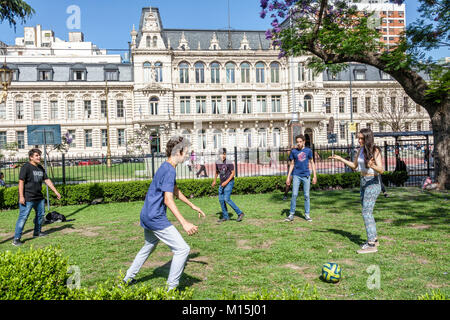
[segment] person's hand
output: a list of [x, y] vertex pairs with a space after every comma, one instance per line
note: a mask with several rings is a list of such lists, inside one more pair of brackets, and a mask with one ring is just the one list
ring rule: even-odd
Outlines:
[[198, 227], [192, 224], [193, 223], [186, 222], [183, 226], [183, 228], [186, 232], [189, 235], [193, 235], [198, 232]]
[[20, 196], [19, 199], [19, 203], [23, 205], [26, 205], [26, 202], [24, 197], [22, 196]]
[[228, 183], [224, 182], [220, 185], [224, 188], [226, 187]]
[[55, 192], [57, 199], [60, 200], [61, 198], [61, 196], [59, 192]]
[[368, 162], [368, 167], [374, 169], [375, 166], [376, 168], [376, 163], [374, 159], [372, 157]]
[[333, 155], [329, 157], [328, 158], [328, 159], [341, 160], [342, 160], [342, 157], [338, 155]]
[[213, 181], [211, 186], [214, 188], [216, 184], [216, 180], [214, 178], [214, 181]]
[[206, 216], [202, 210], [198, 207], [194, 205], [192, 208], [193, 210], [198, 212], [198, 216], [199, 218], [201, 217], [205, 218]]
[[312, 182], [314, 186], [317, 182], [317, 178], [318, 177], [314, 176]]
[[289, 186], [290, 186], [291, 182], [290, 177], [287, 177], [286, 181], [286, 185]]

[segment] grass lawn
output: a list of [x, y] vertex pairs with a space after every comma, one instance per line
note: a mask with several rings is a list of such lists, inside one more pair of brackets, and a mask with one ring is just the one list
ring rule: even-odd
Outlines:
[[[366, 238], [359, 200], [359, 189], [340, 191], [311, 191], [311, 215], [313, 222], [303, 220], [303, 198], [299, 196], [296, 217], [293, 223], [283, 222], [289, 208], [289, 201], [282, 201], [282, 193], [234, 196], [233, 200], [247, 214], [242, 223], [237, 223], [235, 213], [229, 222], [217, 224], [220, 207], [217, 197], [193, 199], [193, 203], [201, 207], [207, 215], [207, 219], [199, 219], [196, 213], [177, 200], [177, 204], [184, 216], [199, 227], [199, 233], [189, 238], [177, 222], [173, 222], [191, 247], [191, 251], [179, 288], [190, 287], [194, 289], [194, 299], [216, 299], [224, 288], [236, 293], [245, 293], [265, 288], [269, 290], [288, 288], [292, 285], [302, 287], [307, 283], [316, 287], [320, 296], [326, 299], [414, 299], [432, 290], [439, 289], [448, 296], [450, 292], [449, 283], [450, 261], [449, 257], [450, 219], [449, 193], [422, 193], [416, 188], [389, 189], [389, 198], [379, 197], [375, 209], [375, 215], [380, 246], [376, 254], [357, 255], [356, 251]], [[23, 248], [59, 245], [72, 265], [80, 266], [82, 287], [94, 287], [96, 283], [117, 277], [120, 271], [125, 272], [143, 244], [143, 231], [139, 224], [139, 215], [143, 202], [60, 207], [56, 210], [65, 215], [69, 221], [45, 226], [43, 230], [51, 234], [46, 238], [32, 239], [34, 212], [30, 215], [22, 238], [25, 242]], [[141, 283], [164, 287], [168, 275], [172, 254], [165, 244], [160, 243], [141, 270], [136, 279]], [[18, 210], [0, 212], [0, 250], [19, 250], [11, 245]], [[343, 278], [338, 284], [329, 284], [319, 280], [322, 264], [335, 261], [341, 265]], [[370, 275], [367, 270], [372, 264], [380, 268], [380, 288], [370, 290], [366, 284]], [[169, 220], [175, 220], [168, 209]]]

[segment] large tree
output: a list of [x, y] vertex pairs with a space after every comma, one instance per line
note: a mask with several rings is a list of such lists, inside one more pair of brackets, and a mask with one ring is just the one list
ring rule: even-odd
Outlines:
[[[380, 20], [373, 12], [362, 12], [350, 3], [358, 1], [320, 0], [260, 0], [262, 9], [260, 14], [262, 18], [269, 14], [272, 19], [271, 29], [266, 32], [266, 37], [272, 40], [274, 45], [280, 46], [280, 56], [296, 56], [310, 53], [309, 66], [319, 72], [326, 70], [336, 73], [347, 68], [349, 62], [356, 62], [373, 66], [391, 75], [403, 88], [413, 101], [425, 108], [431, 118], [435, 147], [435, 168], [436, 178], [442, 188], [449, 189], [450, 185], [449, 173], [450, 169], [450, 107], [448, 94], [450, 85], [449, 63], [435, 61], [425, 56], [428, 50], [449, 46], [450, 10], [450, 0], [420, 0], [420, 18], [409, 25], [397, 45], [389, 47], [379, 40], [382, 36], [379, 30]], [[402, 4], [405, 0], [396, 0], [391, 2]], [[429, 79], [424, 78], [425, 73]]]
[[30, 18], [35, 12], [35, 10], [23, 0], [0, 0], [0, 23], [6, 20], [12, 26], [16, 27], [17, 21], [15, 20], [20, 20], [22, 24], [26, 23], [26, 19]]

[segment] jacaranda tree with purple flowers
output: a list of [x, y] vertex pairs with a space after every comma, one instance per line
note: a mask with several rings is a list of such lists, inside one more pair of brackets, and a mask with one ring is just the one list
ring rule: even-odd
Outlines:
[[[426, 59], [426, 51], [440, 47], [448, 47], [450, 42], [449, 34], [450, 22], [450, 0], [419, 0], [421, 17], [409, 25], [397, 45], [389, 47], [378, 40], [382, 37], [378, 27], [381, 21], [373, 12], [361, 12], [348, 1], [336, 0], [260, 0], [262, 10], [260, 14], [261, 18], [270, 17], [271, 25], [265, 36], [280, 48], [280, 56], [289, 56], [310, 55], [308, 66], [318, 73], [327, 70], [332, 73], [336, 73], [347, 68], [349, 62], [361, 63], [373, 66], [391, 75], [403, 88], [413, 101], [425, 108], [432, 121], [434, 139], [435, 173], [441, 188], [450, 189], [450, 110], [449, 97], [450, 81], [449, 64]], [[427, 73], [432, 80], [427, 81], [420, 75]], [[402, 4], [406, 0], [394, 0], [393, 3]]]

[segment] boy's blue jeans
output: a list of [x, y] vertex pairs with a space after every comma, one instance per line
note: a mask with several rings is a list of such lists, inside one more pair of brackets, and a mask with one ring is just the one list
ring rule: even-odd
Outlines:
[[229, 204], [239, 216], [242, 212], [232, 200], [230, 199], [234, 185], [235, 181], [231, 180], [225, 187], [219, 186], [219, 192], [218, 190], [219, 197], [219, 201], [221, 205], [223, 215], [222, 216], [223, 219], [229, 219], [229, 217], [226, 204]]
[[36, 235], [40, 233], [45, 213], [45, 201], [43, 198], [42, 200], [26, 202], [25, 205], [19, 204], [19, 217], [16, 224], [15, 230], [15, 234], [14, 239], [20, 239], [22, 235], [23, 229], [29, 216], [32, 209], [35, 208], [36, 216], [34, 220], [34, 234]]
[[292, 217], [295, 213], [296, 207], [296, 202], [298, 195], [299, 191], [300, 183], [303, 183], [304, 204], [305, 212], [305, 216], [309, 216], [310, 212], [310, 176], [302, 177], [294, 175], [293, 177], [292, 186], [292, 195], [290, 209], [290, 214]]

